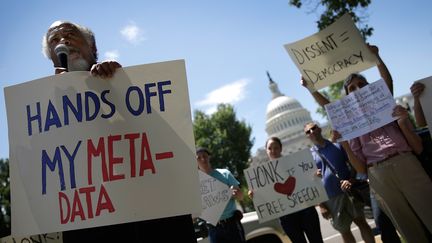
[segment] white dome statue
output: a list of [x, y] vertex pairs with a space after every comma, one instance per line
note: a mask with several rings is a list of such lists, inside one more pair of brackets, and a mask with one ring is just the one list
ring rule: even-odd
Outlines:
[[[303, 129], [304, 124], [312, 121], [309, 111], [302, 107], [302, 106], [296, 99], [286, 96], [280, 92], [278, 86], [271, 78], [267, 71], [267, 75], [269, 80], [269, 87], [272, 94], [272, 99], [267, 106], [266, 115], [266, 127], [267, 137], [278, 137], [282, 143], [282, 155], [288, 155], [312, 146], [312, 144], [310, 140], [306, 138]], [[251, 165], [259, 164], [269, 160], [266, 154], [266, 150], [264, 146], [258, 149], [256, 155], [252, 158]]]
[[266, 130], [268, 137], [274, 136], [278, 137], [282, 140], [292, 139], [299, 136], [304, 136], [303, 132], [303, 128], [304, 124], [308, 122], [312, 122], [310, 114], [296, 99], [286, 96], [280, 92], [278, 86], [271, 78], [268, 72], [267, 73], [269, 80], [269, 87], [272, 94], [272, 98], [271, 102], [267, 105], [266, 116]]

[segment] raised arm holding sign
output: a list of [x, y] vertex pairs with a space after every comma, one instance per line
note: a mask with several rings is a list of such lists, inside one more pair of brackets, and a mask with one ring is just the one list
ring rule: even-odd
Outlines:
[[285, 45], [285, 49], [307, 82], [315, 89], [320, 89], [342, 80], [351, 73], [365, 70], [376, 65], [377, 61], [376, 56], [369, 51], [359, 31], [356, 27], [349, 13], [347, 13], [325, 29], [316, 34], [296, 42]]
[[[383, 205], [388, 209], [388, 216], [393, 216], [392, 221], [396, 223], [397, 229], [407, 241], [418, 241], [420, 238], [426, 242], [426, 236], [420, 224], [431, 225], [428, 229], [432, 233], [432, 212], [430, 213], [423, 212], [429, 212], [427, 203], [422, 203], [432, 199], [432, 186], [429, 178], [417, 159], [411, 152], [412, 151], [419, 155], [423, 149], [421, 138], [414, 132], [413, 127], [409, 119], [407, 110], [398, 104], [393, 110], [392, 116], [397, 117], [397, 121], [388, 124], [360, 136], [349, 141], [349, 147], [346, 143], [343, 147], [353, 150], [349, 154], [354, 157], [350, 162], [356, 161], [352, 164], [357, 170], [362, 170], [361, 166], [366, 164], [371, 188], [381, 197]], [[366, 78], [358, 74], [351, 74], [345, 79], [344, 86], [346, 94], [354, 92], [368, 85]], [[393, 93], [393, 83], [392, 78], [388, 70], [383, 61], [379, 58], [378, 68], [381, 76], [385, 82], [391, 93]], [[312, 90], [311, 93], [318, 103], [322, 106], [331, 103], [317, 91]], [[386, 183], [386, 181], [399, 181], [397, 187], [407, 189], [402, 191], [398, 190]], [[422, 202], [412, 207], [411, 202], [407, 202], [405, 194], [409, 194], [412, 196], [410, 200]], [[378, 48], [370, 46], [372, 52], [378, 55]], [[398, 173], [388, 173], [385, 168], [391, 168]], [[302, 80], [302, 84], [307, 87], [308, 83]], [[407, 218], [411, 218], [410, 223], [408, 223]]]
[[432, 131], [432, 109], [428, 109], [427, 107], [432, 101], [432, 77], [428, 77], [415, 81], [410, 88], [412, 94], [414, 99], [414, 111], [416, 122], [419, 127], [426, 127], [429, 123], [429, 131]]

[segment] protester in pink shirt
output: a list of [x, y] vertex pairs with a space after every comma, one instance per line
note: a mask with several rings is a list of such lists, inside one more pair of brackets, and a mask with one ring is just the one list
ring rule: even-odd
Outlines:
[[[421, 164], [413, 153], [420, 154], [423, 149], [421, 138], [414, 131], [414, 127], [409, 118], [408, 111], [401, 106], [396, 106], [392, 115], [399, 118], [393, 122], [350, 141], [350, 146], [356, 159], [366, 164], [371, 187], [381, 207], [391, 219], [393, 223], [404, 238], [409, 242], [429, 242], [424, 227], [431, 233], [432, 229], [432, 211], [429, 204], [432, 200], [432, 183]], [[365, 86], [369, 83], [362, 75], [352, 74], [344, 81], [344, 90], [348, 94]], [[390, 74], [380, 58], [378, 67], [383, 78], [391, 92], [393, 93], [393, 81]], [[378, 54], [378, 48], [374, 47], [372, 51]]]
[[[429, 204], [432, 200], [432, 182], [413, 153], [420, 154], [423, 149], [421, 138], [414, 131], [414, 127], [409, 119], [408, 111], [398, 104], [394, 109], [392, 114], [397, 120], [382, 127], [349, 141], [349, 146], [345, 143], [344, 148], [351, 148], [352, 151], [347, 151], [350, 161], [358, 172], [367, 170], [370, 183], [371, 191], [379, 203], [380, 207], [390, 218], [400, 233], [407, 242], [428, 242], [426, 229], [432, 233], [432, 211]], [[345, 79], [344, 86], [346, 95], [369, 84], [361, 74], [351, 74]], [[391, 93], [393, 94], [393, 80], [386, 66], [380, 57], [376, 46], [369, 46], [370, 51], [376, 55], [378, 59], [377, 66], [381, 76], [386, 83]], [[302, 81], [304, 86], [308, 88], [315, 99], [322, 107], [330, 102], [326, 98]]]

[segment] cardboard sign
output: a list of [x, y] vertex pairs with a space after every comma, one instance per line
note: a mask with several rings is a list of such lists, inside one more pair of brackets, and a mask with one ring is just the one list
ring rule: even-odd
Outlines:
[[117, 70], [113, 79], [103, 80], [92, 76], [87, 72], [73, 72], [52, 76], [5, 88], [5, 94], [9, 132], [11, 185], [12, 231], [13, 236], [40, 234], [152, 219], [201, 212], [195, 156], [195, 149], [184, 60], [135, 66]]
[[397, 119], [398, 118], [392, 116], [393, 110], [396, 105], [395, 101], [384, 80], [381, 79], [373, 83], [367, 85], [359, 90], [352, 92], [348, 95], [340, 99], [329, 104], [325, 105], [326, 112], [334, 130], [336, 130], [342, 135], [341, 141], [352, 139], [372, 131], [389, 123]]
[[430, 108], [429, 107], [432, 102], [432, 76], [422, 79], [415, 81], [418, 82], [422, 83], [426, 86], [423, 92], [420, 96], [420, 102], [422, 106], [422, 109], [428, 125], [429, 131], [432, 131], [432, 109]]
[[201, 171], [199, 171], [200, 182], [200, 186], [202, 209], [203, 211], [199, 217], [204, 220], [212, 224], [212, 225], [216, 225], [220, 218], [225, 208], [232, 196], [231, 193], [231, 189], [225, 184]]
[[62, 232], [57, 232], [59, 233], [54, 233], [46, 234], [36, 235], [25, 237], [14, 237], [10, 236], [4, 237], [0, 239], [0, 243], [63, 243]]
[[244, 172], [249, 189], [254, 192], [253, 200], [255, 209], [259, 218], [259, 222], [264, 222], [313, 206], [315, 206], [324, 201], [328, 200], [326, 192], [319, 177], [315, 176], [317, 169], [309, 148], [276, 160], [263, 163], [257, 166], [248, 168]]
[[313, 85], [317, 90], [345, 79], [349, 74], [365, 70], [376, 65], [377, 59], [375, 55], [370, 52], [366, 44], [359, 31], [356, 27], [350, 15], [347, 13], [325, 29], [311, 36], [301, 40], [284, 46], [289, 55], [309, 85]]

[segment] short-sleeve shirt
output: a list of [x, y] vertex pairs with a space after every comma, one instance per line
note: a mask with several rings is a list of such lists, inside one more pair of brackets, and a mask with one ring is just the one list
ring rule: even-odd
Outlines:
[[[240, 183], [239, 182], [232, 174], [229, 170], [225, 169], [214, 169], [209, 175], [217, 179], [230, 187], [233, 186], [238, 187]], [[223, 220], [232, 217], [236, 209], [237, 209], [234, 198], [231, 198], [229, 201], [222, 214], [220, 220]]]
[[350, 146], [355, 156], [362, 162], [367, 164], [382, 161], [396, 154], [400, 153], [409, 152], [412, 150], [405, 139], [405, 138], [396, 121], [386, 125], [366, 134], [360, 136], [349, 141]]
[[322, 175], [322, 181], [327, 193], [329, 198], [334, 197], [343, 193], [340, 187], [340, 180], [334, 175], [332, 171], [327, 165], [321, 158], [318, 154], [318, 152], [328, 161], [338, 174], [339, 178], [346, 180], [350, 178], [351, 173], [349, 168], [347, 164], [348, 159], [346, 153], [340, 144], [331, 142], [325, 139], [325, 143], [324, 147], [320, 147], [316, 145], [311, 148], [312, 154], [313, 157], [318, 169], [321, 169]]

